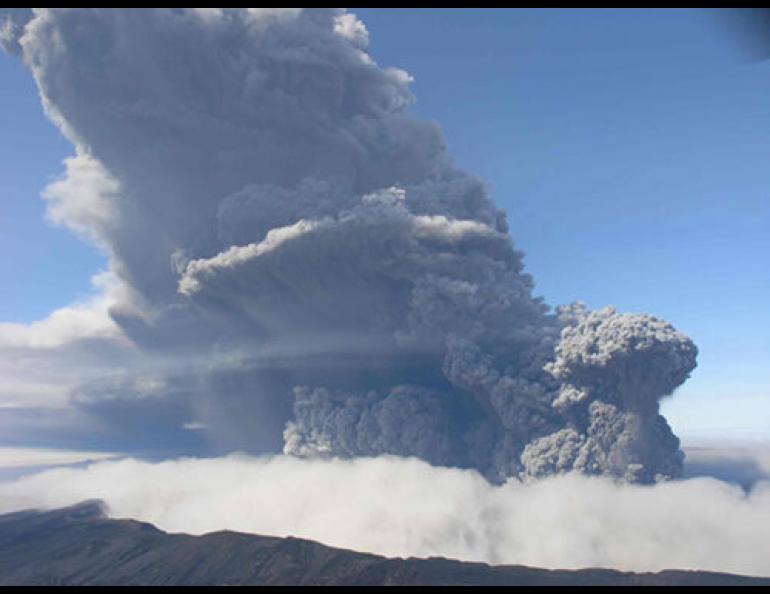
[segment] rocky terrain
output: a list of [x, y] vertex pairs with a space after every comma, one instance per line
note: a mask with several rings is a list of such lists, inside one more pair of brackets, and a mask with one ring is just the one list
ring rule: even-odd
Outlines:
[[71, 507], [52, 511], [23, 511], [0, 516], [0, 585], [411, 585], [770, 585], [770, 578], [757, 578], [707, 572], [669, 570], [658, 573], [626, 573], [608, 569], [549, 570], [518, 566], [494, 566], [443, 559], [391, 559], [380, 556], [333, 548], [308, 540], [259, 536], [225, 531], [196, 536], [166, 533], [147, 523], [107, 518], [100, 501], [88, 501]]

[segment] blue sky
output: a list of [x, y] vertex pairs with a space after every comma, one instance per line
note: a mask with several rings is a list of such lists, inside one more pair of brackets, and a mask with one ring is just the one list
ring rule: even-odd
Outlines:
[[[770, 294], [770, 166], [770, 62], [747, 62], [712, 14], [703, 10], [649, 11], [468, 10], [356, 9], [371, 33], [370, 53], [381, 64], [406, 68], [415, 78], [416, 112], [440, 123], [458, 163], [488, 181], [496, 202], [508, 212], [513, 235], [542, 294], [551, 305], [581, 299], [596, 308], [610, 303], [622, 310], [655, 312], [691, 336], [701, 349], [699, 369], [664, 410], [679, 435], [760, 436], [770, 433], [770, 317], [765, 313]], [[30, 322], [90, 292], [89, 277], [105, 266], [105, 259], [84, 241], [45, 223], [40, 189], [62, 171], [61, 161], [72, 149], [44, 117], [32, 79], [16, 59], [0, 53], [0, 245], [7, 256], [0, 261], [0, 321]]]

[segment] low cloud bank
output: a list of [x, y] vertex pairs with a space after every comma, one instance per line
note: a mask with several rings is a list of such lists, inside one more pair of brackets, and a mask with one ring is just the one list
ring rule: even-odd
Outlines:
[[286, 456], [258, 457], [231, 455], [223, 458], [174, 460], [154, 463], [128, 459], [95, 463], [84, 468], [55, 469], [0, 484], [0, 512], [32, 507], [53, 508], [96, 497], [105, 500], [113, 517], [129, 517], [153, 523], [165, 531], [199, 533], [225, 529], [279, 536], [295, 535], [335, 546], [395, 556], [439, 556], [501, 564], [522, 564], [552, 568], [611, 567], [624, 570], [653, 571], [666, 568], [701, 569], [768, 576], [770, 571], [768, 519], [770, 515], [770, 481], [757, 482], [748, 493], [739, 486], [704, 477], [646, 486], [623, 484], [604, 478], [569, 475], [551, 477], [525, 485], [516, 481], [493, 487], [476, 471], [433, 467], [420, 460], [386, 457], [345, 460], [304, 460]]

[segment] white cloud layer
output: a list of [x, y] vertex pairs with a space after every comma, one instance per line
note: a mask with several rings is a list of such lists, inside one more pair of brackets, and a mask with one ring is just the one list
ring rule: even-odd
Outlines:
[[120, 330], [109, 315], [108, 310], [116, 301], [117, 284], [108, 272], [93, 276], [92, 283], [99, 293], [87, 300], [57, 309], [43, 319], [27, 324], [0, 322], [0, 349], [40, 349], [60, 347], [81, 339], [105, 339], [120, 340]]
[[741, 488], [706, 477], [646, 486], [622, 484], [603, 478], [564, 474], [526, 485], [516, 482], [494, 487], [474, 471], [433, 467], [416, 459], [386, 457], [349, 460], [303, 460], [282, 456], [259, 458], [235, 455], [215, 459], [183, 459], [151, 464], [131, 459], [95, 463], [85, 468], [52, 470], [0, 484], [0, 512], [29, 507], [56, 507], [95, 497], [105, 500], [113, 517], [129, 517], [148, 521], [167, 531], [197, 533], [225, 529], [279, 536], [293, 535], [317, 540], [330, 545], [393, 556], [444, 556], [458, 559], [559, 568], [612, 567], [624, 570], [701, 569], [770, 576], [770, 482], [757, 483], [747, 495]]
[[0, 322], [0, 409], [41, 407], [58, 408], [67, 406], [71, 390], [91, 378], [113, 372], [120, 363], [126, 363], [133, 349], [109, 314], [109, 309], [124, 296], [124, 286], [111, 274], [106, 272], [95, 275], [92, 279], [94, 294], [88, 298], [56, 310], [44, 318], [28, 324]]

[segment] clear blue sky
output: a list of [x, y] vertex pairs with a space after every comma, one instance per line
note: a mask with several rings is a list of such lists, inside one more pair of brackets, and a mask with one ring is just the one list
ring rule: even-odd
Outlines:
[[[613, 303], [621, 310], [657, 313], [693, 337], [702, 351], [693, 378], [664, 409], [679, 434], [770, 435], [770, 263], [770, 62], [747, 62], [711, 13], [701, 10], [482, 10], [354, 9], [370, 29], [372, 56], [382, 65], [400, 66], [415, 76], [416, 112], [441, 124], [458, 163], [488, 181], [497, 203], [508, 212], [513, 234], [541, 293], [551, 305], [581, 299], [594, 308]], [[17, 60], [0, 53], [0, 249], [0, 321], [29, 322], [90, 292], [89, 277], [105, 266], [105, 259], [83, 241], [45, 223], [39, 192], [48, 180], [62, 171], [61, 160], [72, 151], [42, 113], [32, 80]]]

